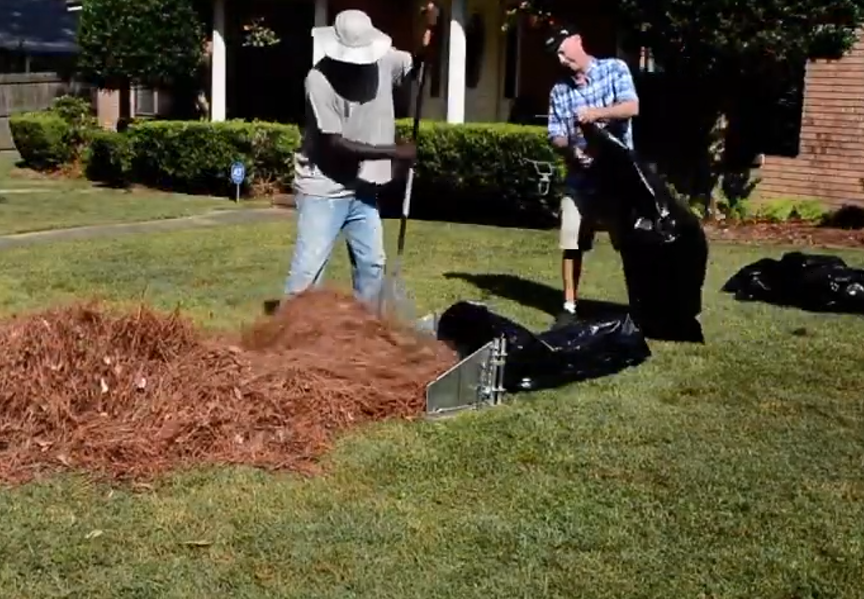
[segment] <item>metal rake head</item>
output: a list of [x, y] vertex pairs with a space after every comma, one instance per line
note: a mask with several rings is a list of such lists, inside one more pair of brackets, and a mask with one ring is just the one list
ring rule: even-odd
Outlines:
[[378, 314], [380, 318], [390, 320], [413, 326], [417, 319], [417, 313], [415, 299], [401, 278], [397, 277], [387, 277], [384, 282], [378, 304]]

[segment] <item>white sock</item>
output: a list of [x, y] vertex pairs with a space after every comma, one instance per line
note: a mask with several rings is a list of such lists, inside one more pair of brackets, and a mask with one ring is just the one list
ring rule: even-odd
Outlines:
[[575, 314], [576, 310], [576, 303], [571, 301], [565, 301], [564, 306], [564, 310], [569, 313], [574, 314]]

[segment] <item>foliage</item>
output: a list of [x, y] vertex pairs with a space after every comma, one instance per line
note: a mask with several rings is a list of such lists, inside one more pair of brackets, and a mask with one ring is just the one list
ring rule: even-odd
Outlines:
[[845, 204], [838, 209], [825, 214], [821, 220], [822, 226], [849, 230], [857, 230], [864, 229], [864, 208], [853, 204]]
[[[454, 126], [442, 123], [422, 122], [418, 144], [417, 184], [414, 188], [419, 210], [423, 210], [425, 206], [434, 207], [437, 213], [451, 210], [466, 216], [465, 212], [475, 210], [488, 216], [489, 212], [532, 215], [549, 214], [556, 209], [563, 166], [548, 144], [545, 129], [539, 127], [502, 124], [473, 124]], [[410, 137], [412, 122], [406, 119], [398, 123], [398, 134], [405, 138]], [[547, 172], [551, 175], [548, 188], [542, 182], [540, 172]]]
[[[247, 195], [265, 189], [289, 192], [293, 181], [293, 157], [300, 144], [300, 132], [296, 126], [261, 122], [234, 121], [215, 123], [195, 121], [137, 121], [124, 133], [98, 130], [87, 135], [87, 151], [83, 154], [88, 179], [122, 187], [133, 183], [172, 191], [219, 195], [233, 194], [228, 167], [237, 159], [247, 166], [247, 178], [242, 191]], [[412, 212], [418, 216], [442, 218], [515, 220], [527, 225], [540, 218], [545, 223], [556, 211], [563, 180], [563, 165], [548, 145], [544, 128], [504, 124], [473, 124], [457, 126], [426, 121], [421, 125]], [[76, 150], [70, 147], [71, 126], [53, 111], [14, 117], [12, 127], [21, 155], [33, 168], [56, 168], [76, 159]], [[814, 202], [745, 202], [716, 186], [711, 204], [720, 216], [733, 219], [754, 217], [787, 220], [791, 218], [818, 218], [823, 210]], [[383, 195], [384, 210], [399, 205], [404, 188], [404, 178], [397, 178]], [[404, 120], [397, 122], [397, 134], [409, 138], [413, 122]], [[682, 200], [686, 196], [665, 176], [670, 191]], [[704, 215], [702, 200], [693, 209]]]
[[[630, 34], [630, 41], [633, 46], [650, 48], [655, 58], [667, 70], [701, 75], [758, 72], [789, 64], [797, 64], [809, 57], [839, 57], [850, 48], [864, 19], [864, 0], [767, 0], [743, 3], [735, 0], [616, 0], [609, 7]], [[517, 3], [508, 2], [511, 20], [523, 15], [532, 15], [534, 22], [545, 23], [570, 17], [574, 3], [561, 0], [525, 0]]]
[[243, 31], [246, 33], [242, 44], [247, 47], [266, 47], [278, 45], [281, 41], [276, 32], [266, 25], [263, 17], [255, 17], [247, 23], [243, 25]]
[[74, 146], [70, 144], [71, 134], [71, 126], [62, 118], [56, 114], [48, 112], [18, 113], [11, 116], [9, 122], [12, 138], [24, 164], [33, 169], [43, 171], [55, 170], [66, 164], [70, 164], [74, 158]]
[[792, 220], [800, 220], [817, 223], [823, 220], [829, 212], [821, 201], [814, 199], [782, 198], [777, 198], [752, 203], [747, 206], [745, 217], [755, 219], [776, 222], [784, 222]]
[[[705, 210], [712, 216], [723, 210], [710, 204], [711, 191], [721, 182], [733, 213], [752, 187], [739, 176], [741, 163], [750, 161], [754, 154], [776, 148], [777, 138], [787, 135], [771, 124], [783, 118], [779, 106], [792, 87], [800, 86], [805, 60], [817, 57], [838, 58], [851, 47], [864, 20], [864, 0], [768, 0], [744, 3], [734, 0], [614, 0], [602, 6], [625, 32], [622, 47], [633, 54], [647, 47], [664, 74], [656, 82], [660, 92], [655, 110], [668, 113], [661, 132], [652, 132], [652, 137], [663, 138], [662, 151], [673, 155], [658, 158], [681, 191], [697, 201], [706, 202]], [[538, 28], [570, 21], [578, 27], [581, 15], [576, 2], [561, 0], [506, 0], [511, 23], [521, 18]], [[730, 129], [740, 128], [740, 120], [750, 113], [762, 116], [750, 122], [736, 149], [726, 148], [731, 136], [724, 123], [719, 149], [710, 147], [716, 141], [718, 125], [724, 114], [730, 117]], [[650, 82], [639, 76], [640, 96], [648, 101]], [[677, 127], [678, 136], [669, 135], [669, 129]], [[642, 122], [650, 110], [643, 105]], [[731, 186], [723, 181], [731, 172]]]
[[71, 146], [71, 151], [76, 159], [82, 155], [92, 134], [99, 129], [97, 120], [92, 102], [82, 98], [70, 95], [66, 95], [56, 98], [48, 111], [59, 116], [69, 125], [68, 142]]
[[[474, 125], [455, 127], [444, 124], [424, 123], [418, 146], [416, 205], [434, 205], [436, 212], [453, 207], [463, 213], [467, 204], [486, 212], [493, 201], [497, 211], [529, 212], [556, 197], [556, 177], [545, 196], [538, 193], [539, 175], [530, 160], [548, 161], [550, 170], [557, 160], [549, 147], [542, 129], [509, 125]], [[247, 186], [266, 184], [284, 190], [290, 189], [293, 178], [293, 155], [299, 145], [301, 132], [294, 126], [255, 122], [230, 121], [222, 123], [179, 122], [156, 122], [135, 124], [129, 132], [134, 150], [134, 169], [137, 183], [192, 192], [229, 193], [228, 166], [235, 160], [242, 160], [247, 166]], [[398, 133], [406, 138], [410, 131], [410, 120], [398, 123]]]
[[54, 170], [77, 161], [86, 147], [91, 136], [98, 126], [91, 103], [86, 100], [72, 96], [62, 96], [55, 99], [51, 107], [44, 111], [23, 113], [14, 115], [10, 118], [10, 127], [15, 145], [26, 165], [36, 170]]
[[57, 115], [74, 127], [83, 128], [93, 128], [97, 125], [97, 121], [95, 117], [92, 102], [83, 98], [71, 95], [64, 95], [55, 99], [52, 105], [48, 110]]
[[93, 135], [85, 156], [86, 168], [85, 173], [88, 179], [107, 184], [114, 187], [126, 187], [131, 183], [133, 155], [132, 148], [128, 135], [112, 131], [100, 131]]
[[[293, 156], [300, 144], [300, 131], [296, 126], [260, 122], [140, 121], [133, 123], [125, 134], [101, 131], [94, 135], [86, 156], [88, 177], [114, 184], [134, 183], [186, 192], [224, 194], [232, 191], [227, 172], [233, 160], [242, 160], [247, 166], [248, 177], [244, 193], [257, 186], [289, 191], [293, 180]], [[418, 144], [417, 184], [414, 189], [417, 208], [430, 205], [438, 214], [452, 210], [463, 215], [473, 210], [488, 215], [491, 204], [498, 214], [551, 214], [556, 206], [563, 167], [548, 145], [543, 128], [502, 124], [482, 124], [458, 126], [424, 122]], [[43, 114], [38, 122], [61, 127], [63, 132], [57, 139], [68, 140], [69, 126], [52, 114]], [[411, 121], [398, 122], [398, 132], [403, 138], [410, 135]], [[548, 173], [548, 185], [544, 184], [542, 173]], [[54, 161], [62, 164], [65, 154]], [[400, 195], [401, 191], [391, 187], [393, 193]]]
[[246, 190], [257, 183], [271, 183], [284, 190], [289, 189], [293, 178], [293, 154], [299, 145], [300, 133], [296, 126], [260, 122], [228, 121], [219, 123], [183, 121], [154, 121], [133, 125], [129, 130], [134, 156], [134, 169], [136, 182], [153, 187], [196, 193], [228, 194], [231, 190], [229, 175], [230, 165], [237, 160], [244, 162], [247, 168]]
[[122, 89], [131, 84], [157, 88], [179, 81], [191, 79], [195, 76], [202, 58], [204, 35], [202, 24], [192, 2], [187, 0], [89, 0], [82, 5], [78, 34], [80, 53], [77, 66], [88, 81], [103, 88]]

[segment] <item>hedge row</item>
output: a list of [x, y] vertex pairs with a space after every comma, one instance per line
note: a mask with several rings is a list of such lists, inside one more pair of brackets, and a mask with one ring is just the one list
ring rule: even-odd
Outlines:
[[[300, 142], [300, 132], [296, 126], [259, 122], [229, 121], [220, 123], [173, 121], [154, 121], [134, 123], [123, 133], [96, 129], [85, 134], [73, 134], [74, 125], [55, 113], [29, 113], [14, 116], [10, 121], [13, 138], [24, 162], [35, 169], [56, 168], [75, 158], [66, 140], [77, 138], [87, 139], [81, 156], [87, 176], [93, 180], [115, 185], [137, 184], [192, 193], [230, 195], [229, 167], [234, 160], [241, 160], [246, 164], [248, 176], [245, 194], [252, 185], [267, 184], [271, 189], [290, 190], [293, 173], [293, 156]], [[559, 177], [555, 176], [548, 191], [543, 188], [536, 162], [554, 163], [557, 174], [560, 168], [541, 128], [501, 124], [452, 125], [428, 122], [422, 124], [418, 146], [415, 197], [421, 203], [464, 207], [466, 202], [485, 210], [492, 201], [497, 207], [537, 206], [556, 196]], [[398, 122], [398, 135], [410, 138], [411, 122]]]
[[51, 170], [59, 168], [73, 161], [75, 157], [71, 141], [72, 131], [71, 125], [54, 113], [45, 112], [14, 115], [10, 118], [9, 124], [13, 140], [21, 155], [23, 160], [28, 166], [37, 170]]

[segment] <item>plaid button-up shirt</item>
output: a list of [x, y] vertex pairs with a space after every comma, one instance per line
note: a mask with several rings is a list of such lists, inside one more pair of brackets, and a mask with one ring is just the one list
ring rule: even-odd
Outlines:
[[[568, 138], [571, 147], [584, 149], [586, 143], [576, 120], [577, 111], [582, 108], [608, 107], [615, 104], [627, 101], [639, 101], [630, 70], [624, 61], [618, 58], [598, 59], [594, 58], [583, 79], [580, 83], [573, 77], [569, 77], [556, 83], [550, 92], [549, 105], [548, 132], [549, 138]], [[609, 121], [605, 125], [611, 133], [632, 149], [633, 144], [631, 119]], [[574, 185], [580, 184], [578, 173], [568, 173], [568, 183]]]

